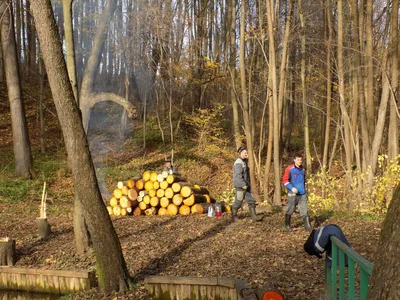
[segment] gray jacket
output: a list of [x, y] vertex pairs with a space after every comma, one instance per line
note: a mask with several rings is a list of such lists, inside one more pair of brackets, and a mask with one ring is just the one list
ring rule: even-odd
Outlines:
[[247, 186], [249, 191], [250, 189], [250, 179], [249, 168], [247, 164], [247, 160], [243, 160], [242, 158], [238, 158], [235, 162], [234, 164], [233, 171], [233, 182], [234, 188], [238, 189], [242, 189], [243, 186]]

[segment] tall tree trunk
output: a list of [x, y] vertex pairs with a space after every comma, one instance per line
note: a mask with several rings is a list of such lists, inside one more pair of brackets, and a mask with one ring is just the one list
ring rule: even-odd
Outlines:
[[19, 63], [19, 66], [21, 66], [21, 56], [22, 52], [21, 35], [21, 20], [23, 20], [22, 16], [21, 1], [22, 0], [16, 0], [15, 3], [16, 8], [15, 15], [15, 23], [16, 35], [17, 55]]
[[[25, 81], [26, 80], [28, 71], [29, 71], [27, 65], [27, 41], [26, 34], [22, 34], [21, 37], [21, 55], [20, 53], [21, 59], [21, 64], [20, 69], [25, 71], [21, 73], [22, 77]], [[29, 8], [29, 2], [26, 2], [25, 7], [24, 9], [23, 0], [21, 0], [21, 31], [24, 33], [28, 32], [27, 31], [27, 21], [28, 15], [26, 12]]]
[[351, 133], [349, 116], [347, 110], [345, 100], [345, 86], [344, 77], [343, 54], [343, 34], [344, 30], [343, 27], [343, 0], [338, 0], [337, 4], [338, 8], [338, 45], [337, 49], [338, 53], [337, 56], [339, 91], [340, 102], [340, 106], [344, 124], [344, 144], [346, 160], [346, 170], [350, 172], [352, 164], [351, 139], [350, 137]]
[[32, 157], [31, 152], [24, 106], [22, 95], [21, 85], [18, 67], [18, 63], [15, 38], [12, 7], [11, 2], [5, 1], [0, 2], [1, 28], [1, 40], [2, 44], [4, 68], [10, 105], [12, 129], [13, 135], [13, 142], [15, 165], [15, 174], [18, 176], [27, 177], [31, 177], [33, 173]]
[[311, 154], [310, 150], [309, 127], [308, 109], [307, 98], [306, 75], [306, 47], [305, 26], [305, 22], [303, 12], [303, 7], [302, 0], [299, 0], [298, 3], [299, 15], [301, 26], [300, 35], [301, 33], [301, 78], [302, 88], [301, 86], [302, 94], [302, 102], [303, 116], [304, 138], [305, 153], [306, 159], [306, 164], [307, 170], [311, 171]]
[[241, 87], [242, 95], [243, 111], [243, 115], [246, 137], [247, 146], [249, 157], [250, 178], [251, 182], [251, 189], [254, 197], [258, 202], [260, 201], [258, 192], [258, 188], [254, 173], [255, 169], [254, 154], [253, 136], [251, 130], [251, 122], [250, 118], [248, 94], [247, 93], [245, 63], [245, 25], [246, 7], [246, 3], [242, 1], [241, 5], [240, 24], [240, 71]]
[[43, 105], [45, 81], [45, 69], [44, 65], [43, 60], [44, 59], [40, 58], [39, 63], [39, 82], [40, 88], [39, 92], [38, 105], [37, 104], [38, 110], [38, 116], [40, 132], [40, 143], [41, 153], [45, 154], [45, 129], [44, 122]]
[[27, 30], [27, 43], [28, 45], [26, 50], [27, 66], [28, 74], [27, 80], [30, 81], [32, 74], [33, 76], [36, 72], [36, 36], [34, 24], [31, 14], [30, 9], [30, 1], [28, 0], [26, 2], [26, 10], [27, 24], [26, 22]]
[[230, 57], [229, 64], [231, 77], [230, 94], [231, 101], [232, 105], [233, 119], [233, 132], [235, 141], [236, 149], [240, 148], [241, 142], [240, 136], [239, 117], [239, 109], [237, 100], [235, 80], [236, 80], [236, 0], [230, 0], [229, 6], [230, 16]]
[[377, 251], [374, 260], [374, 269], [370, 281], [370, 285], [367, 299], [372, 300], [379, 300], [383, 299], [388, 300], [395, 300], [400, 299], [400, 276], [398, 276], [400, 269], [400, 262], [398, 258], [400, 255], [400, 235], [398, 234], [400, 231], [400, 223], [398, 220], [400, 213], [400, 185], [398, 185], [390, 204], [384, 221], [382, 225], [381, 232], [378, 244], [376, 249], [383, 249], [386, 251]]
[[[360, 69], [361, 71], [361, 63], [359, 45], [359, 32], [358, 5], [357, 1], [352, 0], [350, 3], [351, 19], [351, 41], [352, 49], [354, 49], [353, 59], [351, 61], [351, 75], [352, 87], [351, 120], [351, 135], [353, 139], [358, 138], [358, 131], [357, 133], [358, 125], [359, 103], [361, 94], [360, 89], [362, 87], [361, 82]], [[351, 145], [350, 153], [354, 152], [356, 157], [359, 158], [360, 154], [357, 147], [354, 147], [358, 140], [355, 140]]]
[[78, 86], [78, 90], [79, 92], [81, 86], [83, 74], [83, 63], [84, 55], [83, 51], [84, 47], [83, 48], [84, 41], [83, 41], [85, 29], [84, 31], [84, 23], [83, 19], [84, 19], [83, 13], [84, 9], [84, 5], [82, 4], [82, 5], [77, 7], [78, 11], [78, 20], [79, 22], [77, 27], [77, 48], [74, 50], [78, 50], [77, 54], [76, 52], [77, 58], [76, 66], [77, 74]]
[[285, 22], [285, 29], [283, 43], [283, 48], [281, 58], [280, 71], [279, 84], [278, 97], [279, 111], [279, 115], [281, 120], [283, 119], [282, 114], [284, 98], [286, 94], [285, 92], [286, 82], [286, 77], [288, 61], [289, 41], [291, 27], [292, 9], [293, 0], [288, 0], [288, 4]]
[[57, 27], [50, 2], [46, 0], [32, 0], [31, 4], [42, 51], [52, 93], [63, 134], [67, 152], [70, 158], [75, 185], [75, 191], [79, 199], [86, 199], [81, 203], [92, 240], [96, 257], [98, 281], [100, 288], [107, 292], [128, 290], [131, 283], [119, 240], [105, 206], [101, 196], [92, 161], [87, 140], [67, 72]]
[[[0, 44], [0, 81], [1, 83], [5, 82], [4, 64], [3, 53], [1, 43]], [[1, 40], [1, 34], [0, 36], [0, 42]]]
[[381, 99], [378, 112], [378, 115], [375, 127], [375, 133], [371, 145], [371, 156], [369, 162], [369, 166], [372, 168], [368, 175], [368, 186], [372, 187], [378, 161], [379, 151], [381, 146], [387, 113], [387, 109], [388, 103], [390, 96], [390, 84], [388, 76], [387, 64], [388, 58], [388, 52], [389, 51], [385, 50], [384, 56], [382, 64], [382, 90]]
[[[273, 130], [274, 126], [273, 113], [273, 107], [272, 94], [269, 92], [267, 93], [268, 97], [268, 134], [267, 151], [265, 167], [264, 174], [264, 201], [268, 203], [270, 201], [269, 194], [269, 177], [272, 159], [273, 141], [273, 134], [274, 134]], [[267, 86], [270, 86], [269, 80], [268, 78]], [[271, 69], [271, 64], [270, 67]]]
[[77, 81], [75, 56], [74, 39], [73, 31], [72, 12], [72, 5], [74, 0], [63, 0], [63, 8], [64, 30], [66, 45], [66, 61], [68, 73], [70, 80], [72, 88], [73, 88], [74, 96], [79, 106], [78, 92]]
[[391, 82], [390, 105], [390, 117], [389, 128], [388, 137], [389, 135], [388, 144], [388, 154], [389, 160], [394, 160], [398, 154], [398, 150], [399, 144], [398, 138], [389, 138], [392, 137], [398, 137], [398, 129], [397, 102], [398, 96], [399, 74], [398, 55], [399, 57], [399, 40], [398, 19], [399, 1], [392, 1], [391, 22], [390, 46], [391, 68]]
[[327, 38], [326, 39], [326, 72], [327, 76], [326, 83], [326, 114], [325, 135], [323, 155], [322, 164], [322, 171], [325, 176], [325, 172], [328, 166], [328, 156], [330, 136], [331, 112], [332, 87], [332, 79], [331, 62], [332, 32], [331, 9], [331, 0], [325, 0], [326, 7], [325, 5], [326, 34]]
[[271, 88], [273, 107], [273, 133], [274, 131], [273, 139], [273, 143], [274, 151], [273, 149], [274, 170], [275, 188], [273, 205], [281, 205], [281, 173], [280, 150], [280, 130], [279, 126], [280, 122], [279, 115], [279, 110], [277, 82], [276, 61], [276, 56], [274, 38], [270, 38], [274, 36], [273, 8], [270, 0], [266, 0], [266, 9], [268, 26], [269, 46], [269, 55], [270, 59], [269, 63], [272, 66], [270, 70], [271, 82]]
[[[77, 256], [82, 256], [86, 254], [89, 250], [92, 244], [91, 238], [88, 226], [85, 217], [82, 201], [79, 200], [79, 195], [80, 194], [76, 193], [74, 198], [73, 219], [73, 225], [75, 242], [76, 252]], [[72, 164], [71, 160], [69, 164]]]
[[[364, 173], [366, 170], [366, 158], [370, 156], [370, 146], [365, 107], [365, 101], [364, 82], [362, 76], [362, 61], [361, 57], [362, 49], [362, 40], [360, 32], [360, 22], [359, 13], [362, 9], [360, 11], [357, 0], [352, 0], [350, 3], [351, 13], [352, 19], [353, 35], [354, 60], [356, 81], [355, 86], [358, 87], [354, 89], [355, 96], [358, 97], [359, 113], [361, 126], [362, 148], [362, 153], [363, 157], [362, 164], [362, 169]], [[355, 109], [355, 105], [353, 103], [353, 109]]]
[[374, 92], [374, 87], [373, 56], [373, 31], [372, 27], [373, 13], [373, 0], [366, 0], [366, 20], [365, 24], [366, 28], [366, 57], [365, 55], [366, 63], [366, 80], [365, 84], [366, 90], [366, 112], [368, 131], [370, 137], [374, 136], [374, 117], [375, 113], [374, 102], [374, 97], [373, 90]]
[[[66, 44], [66, 62], [68, 74], [73, 91], [75, 100], [79, 105], [77, 84], [75, 62], [75, 54], [73, 33], [72, 20], [72, 6], [73, 0], [63, 0], [62, 4], [63, 6], [64, 33]], [[75, 243], [77, 255], [81, 256], [88, 252], [91, 244], [90, 236], [83, 213], [83, 209], [81, 203], [78, 198], [78, 195], [75, 195], [74, 202], [73, 218]]]

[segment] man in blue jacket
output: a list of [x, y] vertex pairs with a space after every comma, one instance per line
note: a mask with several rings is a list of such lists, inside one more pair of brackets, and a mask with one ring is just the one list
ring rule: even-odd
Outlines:
[[261, 221], [263, 216], [257, 216], [255, 211], [256, 203], [255, 199], [251, 193], [250, 180], [250, 173], [249, 168], [247, 162], [248, 158], [248, 154], [247, 150], [244, 146], [238, 147], [239, 158], [235, 161], [233, 169], [233, 185], [235, 189], [235, 200], [232, 207], [232, 217], [235, 222], [237, 218], [238, 209], [241, 207], [243, 200], [247, 201], [248, 205], [248, 209], [253, 221]]
[[307, 195], [305, 185], [305, 171], [302, 165], [302, 157], [300, 154], [296, 154], [294, 158], [294, 163], [288, 166], [285, 171], [283, 177], [283, 185], [287, 188], [288, 192], [287, 199], [287, 210], [285, 216], [285, 229], [288, 231], [292, 231], [291, 227], [291, 216], [294, 212], [297, 205], [299, 207], [300, 215], [304, 221], [305, 230], [310, 231], [312, 230], [309, 220], [307, 209]]
[[[327, 224], [329, 225], [323, 226], [316, 230], [312, 230], [311, 234], [306, 241], [304, 245], [304, 249], [309, 255], [313, 255], [319, 257], [317, 258], [322, 258], [322, 253], [326, 252], [326, 265], [330, 267], [332, 266], [332, 243], [330, 239], [333, 235], [345, 244], [350, 247], [350, 244], [339, 226], [335, 224]], [[345, 258], [345, 263], [347, 266], [347, 255]]]

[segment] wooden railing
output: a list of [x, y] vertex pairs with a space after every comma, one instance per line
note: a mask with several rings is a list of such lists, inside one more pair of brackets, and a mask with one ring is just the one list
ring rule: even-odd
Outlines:
[[[341, 299], [347, 299], [351, 300], [356, 299], [365, 300], [367, 296], [369, 276], [372, 274], [373, 264], [335, 237], [331, 237], [332, 247], [332, 267], [325, 267], [325, 289], [326, 299], [332, 300]], [[339, 256], [339, 262], [337, 261]], [[346, 262], [347, 264], [347, 270], [346, 267]]]
[[252, 289], [247, 289], [248, 285], [246, 281], [237, 279], [227, 278], [205, 277], [192, 277], [158, 276], [150, 276], [144, 279], [146, 288], [151, 296], [156, 299], [167, 299], [171, 300], [188, 299], [192, 300], [211, 299], [235, 300], [250, 299], [258, 299]]
[[79, 292], [95, 287], [97, 283], [94, 271], [72, 271], [50, 270], [46, 270], [26, 268], [20, 268], [0, 266], [0, 290], [26, 291], [61, 295]]

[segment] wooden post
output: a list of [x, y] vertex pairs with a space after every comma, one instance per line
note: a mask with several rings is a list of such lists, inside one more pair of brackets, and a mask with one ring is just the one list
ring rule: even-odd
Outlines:
[[38, 218], [36, 219], [36, 223], [38, 230], [38, 231], [40, 238], [45, 239], [49, 236], [51, 232], [51, 228], [49, 222], [48, 224], [47, 218]]
[[0, 239], [0, 266], [11, 266], [15, 265], [16, 260], [15, 245], [15, 240], [12, 240], [8, 238], [2, 238], [4, 239]]

